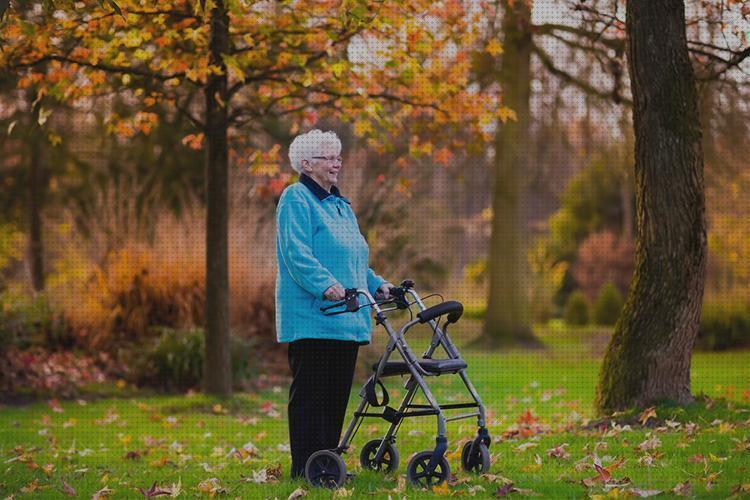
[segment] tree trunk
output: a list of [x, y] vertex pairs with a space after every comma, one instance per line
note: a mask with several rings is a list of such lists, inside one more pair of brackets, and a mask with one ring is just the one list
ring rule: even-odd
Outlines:
[[29, 156], [28, 201], [29, 229], [29, 243], [28, 247], [32, 285], [35, 292], [43, 291], [45, 287], [45, 280], [43, 262], [43, 250], [41, 213], [46, 187], [46, 180], [41, 161], [41, 148], [44, 139], [40, 136], [41, 131], [32, 126]]
[[519, 1], [513, 2], [504, 0], [503, 32], [505, 36], [503, 59], [499, 78], [505, 105], [514, 110], [518, 121], [499, 122], [495, 140], [494, 188], [492, 198], [493, 213], [488, 266], [489, 291], [481, 341], [487, 343], [500, 346], [521, 344], [531, 346], [539, 344], [531, 331], [524, 283], [526, 279], [524, 247], [521, 226], [520, 195], [522, 187], [519, 179], [527, 166], [524, 156], [525, 147], [529, 140], [531, 77], [530, 61], [532, 48], [530, 3]]
[[633, 206], [633, 194], [632, 179], [633, 171], [632, 138], [626, 113], [623, 111], [620, 122], [625, 144], [624, 152], [621, 163], [622, 175], [622, 181], [620, 187], [622, 218], [622, 227], [621, 236], [622, 240], [629, 243], [633, 241], [633, 225], [634, 221]]
[[225, 396], [232, 393], [228, 295], [228, 151], [227, 69], [220, 55], [229, 53], [229, 19], [223, 0], [217, 0], [211, 14], [210, 64], [220, 66], [223, 71], [221, 75], [210, 74], [205, 90], [206, 113], [205, 117], [207, 149], [206, 156], [207, 206], [206, 244], [206, 320], [203, 388], [206, 393]]
[[627, 7], [628, 60], [634, 101], [635, 167], [637, 227], [636, 269], [625, 306], [605, 355], [597, 392], [597, 407], [602, 412], [647, 405], [658, 400], [670, 400], [683, 404], [691, 401], [690, 380], [691, 353], [699, 324], [704, 285], [706, 257], [706, 235], [703, 166], [700, 125], [693, 71], [688, 56], [685, 31], [684, 3], [679, 0], [628, 0]]

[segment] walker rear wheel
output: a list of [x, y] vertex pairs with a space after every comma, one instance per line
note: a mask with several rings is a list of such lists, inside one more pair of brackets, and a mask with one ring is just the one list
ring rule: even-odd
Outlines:
[[344, 483], [347, 477], [346, 470], [346, 466], [342, 458], [337, 454], [329, 450], [319, 450], [311, 455], [306, 462], [305, 471], [305, 476], [309, 483], [315, 486], [335, 489], [341, 487]]
[[472, 454], [471, 450], [473, 441], [470, 441], [464, 444], [461, 455], [461, 460], [462, 466], [465, 471], [480, 474], [486, 473], [489, 469], [491, 461], [489, 451], [487, 447], [484, 443], [480, 442], [478, 448], [475, 446]]
[[399, 456], [397, 450], [392, 443], [387, 442], [383, 458], [379, 461], [374, 460], [382, 439], [376, 439], [368, 442], [362, 449], [360, 455], [360, 463], [364, 469], [384, 472], [389, 473], [397, 469], [399, 462]]
[[450, 467], [447, 460], [443, 455], [432, 473], [428, 469], [428, 465], [434, 451], [429, 450], [421, 452], [415, 455], [410, 461], [407, 468], [407, 478], [414, 486], [431, 488], [433, 486], [438, 486], [450, 477]]

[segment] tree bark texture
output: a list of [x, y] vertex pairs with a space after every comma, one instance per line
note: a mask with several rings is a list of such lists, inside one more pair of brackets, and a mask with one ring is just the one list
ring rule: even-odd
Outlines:
[[685, 31], [684, 3], [680, 0], [628, 0], [627, 7], [628, 58], [634, 105], [636, 210], [636, 267], [626, 303], [605, 355], [597, 391], [597, 407], [603, 412], [648, 405], [658, 400], [671, 400], [682, 404], [691, 401], [690, 380], [691, 353], [699, 325], [706, 266], [706, 231], [701, 133], [694, 76], [688, 55]]
[[206, 393], [225, 396], [232, 393], [228, 293], [228, 152], [227, 69], [220, 55], [229, 53], [229, 19], [223, 0], [217, 0], [211, 13], [210, 64], [220, 66], [223, 70], [221, 75], [209, 75], [205, 91], [205, 135], [207, 143], [206, 160], [207, 206], [206, 247], [206, 319], [203, 388]]
[[44, 250], [42, 236], [42, 221], [41, 214], [46, 188], [46, 178], [42, 163], [42, 148], [44, 139], [40, 136], [41, 131], [32, 126], [29, 156], [28, 197], [29, 233], [29, 242], [28, 247], [32, 285], [35, 292], [43, 291], [45, 287], [45, 280], [43, 260]]
[[498, 124], [495, 140], [494, 186], [492, 196], [493, 213], [488, 265], [489, 292], [483, 327], [482, 340], [500, 346], [517, 344], [534, 346], [538, 344], [531, 330], [524, 282], [526, 278], [525, 270], [524, 239], [522, 235], [520, 207], [521, 179], [528, 166], [525, 160], [525, 149], [529, 139], [531, 79], [531, 55], [532, 47], [530, 2], [505, 0], [504, 5], [504, 15], [502, 26], [505, 36], [503, 57], [499, 78], [505, 105], [515, 111], [518, 120]]

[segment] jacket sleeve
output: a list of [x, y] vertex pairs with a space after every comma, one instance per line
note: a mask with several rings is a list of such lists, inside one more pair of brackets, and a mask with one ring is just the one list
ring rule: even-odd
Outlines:
[[323, 294], [329, 287], [338, 283], [331, 273], [327, 270], [313, 254], [312, 247], [312, 235], [313, 227], [308, 206], [303, 201], [295, 200], [284, 200], [278, 204], [277, 219], [277, 236], [279, 240], [281, 255], [292, 278], [297, 284], [315, 297], [324, 298]]
[[373, 296], [381, 285], [387, 281], [375, 273], [372, 269], [368, 267], [367, 274], [367, 284], [368, 290]]

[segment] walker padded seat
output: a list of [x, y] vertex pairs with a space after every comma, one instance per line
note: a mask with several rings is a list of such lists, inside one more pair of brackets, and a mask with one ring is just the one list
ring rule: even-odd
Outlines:
[[[462, 358], [452, 359], [428, 359], [424, 358], [418, 361], [420, 366], [429, 373], [438, 375], [444, 373], [455, 373], [462, 369], [467, 368], [467, 364]], [[400, 375], [411, 373], [405, 361], [388, 361], [385, 365], [381, 376]], [[373, 364], [373, 371], [377, 371], [378, 363]]]

